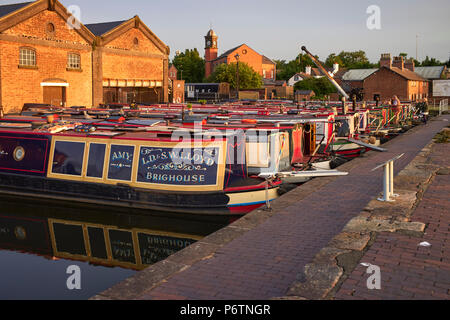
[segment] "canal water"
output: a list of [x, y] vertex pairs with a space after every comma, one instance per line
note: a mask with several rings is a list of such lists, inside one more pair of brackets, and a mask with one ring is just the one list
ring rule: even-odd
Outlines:
[[87, 299], [107, 289], [138, 272], [222, 228], [231, 221], [224, 219], [153, 212], [103, 207], [87, 207], [66, 203], [26, 202], [22, 199], [0, 198], [0, 300], [19, 299], [56, 299], [60, 300]]

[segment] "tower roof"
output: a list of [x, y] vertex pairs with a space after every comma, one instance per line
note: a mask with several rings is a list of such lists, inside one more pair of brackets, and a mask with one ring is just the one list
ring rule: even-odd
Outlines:
[[210, 29], [207, 34], [206, 36], [209, 37], [217, 37], [217, 34], [211, 29]]

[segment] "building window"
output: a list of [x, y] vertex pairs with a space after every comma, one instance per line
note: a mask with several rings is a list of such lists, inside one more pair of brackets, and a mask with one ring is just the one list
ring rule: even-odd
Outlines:
[[36, 52], [34, 49], [28, 48], [22, 48], [20, 49], [19, 64], [20, 66], [35, 67], [36, 65]]
[[68, 58], [68, 66], [66, 66], [70, 69], [81, 69], [81, 58], [79, 54], [69, 53]]
[[46, 27], [46, 31], [47, 35], [51, 36], [52, 35], [53, 35], [55, 31], [55, 27], [53, 23], [48, 23]]
[[136, 47], [137, 46], [139, 45], [139, 39], [138, 38], [134, 38], [133, 43]]

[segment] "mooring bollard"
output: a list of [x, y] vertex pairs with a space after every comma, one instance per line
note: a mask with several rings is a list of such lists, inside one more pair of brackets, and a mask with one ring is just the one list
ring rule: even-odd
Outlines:
[[403, 157], [404, 153], [400, 155], [399, 155], [394, 158], [389, 160], [373, 169], [372, 168], [372, 172], [382, 167], [384, 167], [383, 187], [383, 196], [382, 198], [378, 198], [377, 200], [385, 202], [391, 202], [396, 201], [391, 199], [391, 197], [398, 197], [399, 195], [394, 193], [394, 162], [402, 157]]
[[259, 177], [263, 178], [266, 180], [265, 187], [265, 199], [266, 205], [264, 209], [264, 210], [269, 211], [271, 211], [272, 210], [271, 205], [271, 203], [269, 195], [269, 187], [271, 183], [276, 176], [276, 173], [263, 173], [259, 174]]

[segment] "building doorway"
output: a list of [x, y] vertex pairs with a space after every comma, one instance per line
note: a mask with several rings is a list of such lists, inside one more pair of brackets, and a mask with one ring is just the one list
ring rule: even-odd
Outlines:
[[67, 102], [67, 91], [66, 91], [68, 84], [64, 83], [43, 82], [41, 85], [43, 88], [43, 104], [49, 104], [55, 106], [65, 107]]

